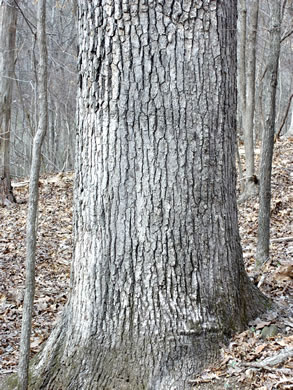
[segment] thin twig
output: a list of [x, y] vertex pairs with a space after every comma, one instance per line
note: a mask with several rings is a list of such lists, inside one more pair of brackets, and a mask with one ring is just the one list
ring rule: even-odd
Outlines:
[[16, 6], [19, 10], [28, 26], [33, 35], [35, 36], [36, 34], [33, 30], [31, 26], [33, 26], [36, 30], [36, 26], [32, 25], [34, 24], [30, 22], [25, 15], [19, 5], [17, 1], [18, 0], [14, 0], [14, 2], [16, 5]]

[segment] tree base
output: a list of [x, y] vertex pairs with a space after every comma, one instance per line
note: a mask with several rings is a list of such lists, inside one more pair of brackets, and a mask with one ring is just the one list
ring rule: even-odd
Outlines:
[[[61, 321], [45, 345], [43, 351], [37, 355], [31, 365], [30, 374], [30, 390], [74, 390], [78, 389], [89, 390], [179, 390], [191, 389], [193, 377], [219, 358], [220, 347], [229, 341], [230, 329], [187, 332], [183, 334], [178, 334], [173, 338], [168, 338], [161, 335], [153, 336], [148, 339], [136, 340], [131, 340], [126, 336], [117, 344], [113, 343], [113, 339], [108, 335], [95, 334], [87, 340], [82, 340], [72, 333], [72, 324], [66, 323], [66, 309]], [[250, 320], [270, 308], [270, 302], [250, 281], [245, 273], [242, 284], [243, 313], [244, 317], [238, 324], [234, 331], [242, 331]], [[2, 387], [1, 390], [12, 390], [18, 387]]]
[[246, 201], [251, 198], [258, 196], [259, 192], [259, 187], [258, 180], [255, 175], [253, 178], [246, 183], [244, 191], [239, 197], [238, 199], [238, 203], [242, 203]]
[[0, 180], [0, 205], [4, 206], [8, 206], [12, 204], [12, 203], [16, 203], [16, 200], [13, 194], [10, 180], [6, 177], [1, 177]]
[[[66, 321], [66, 309], [58, 326], [54, 329], [43, 350], [33, 359], [30, 369], [30, 382], [29, 389], [34, 390], [74, 390], [78, 389], [89, 390], [182, 390], [192, 389], [192, 379], [205, 368], [219, 358], [220, 347], [229, 341], [229, 333], [225, 334], [225, 330], [185, 334], [179, 335], [174, 340], [165, 338], [153, 337], [148, 340], [122, 340], [120, 344], [114, 346], [98, 334], [83, 342], [73, 339]], [[245, 304], [246, 323], [270, 308], [270, 302], [247, 278], [241, 287], [245, 289], [242, 296]], [[17, 390], [17, 378], [14, 374], [6, 380], [0, 387], [1, 390]], [[243, 331], [244, 326], [234, 331]]]
[[31, 369], [32, 377], [30, 389], [37, 390], [44, 389], [65, 390], [74, 390], [78, 389], [89, 390], [166, 390], [191, 389], [192, 385], [190, 382], [194, 376], [219, 357], [218, 335], [212, 334], [195, 336], [183, 336], [183, 340], [177, 340], [177, 345], [170, 349], [170, 345], [167, 341], [166, 350], [162, 351], [160, 343], [153, 342], [147, 345], [155, 354], [147, 356], [148, 351], [144, 349], [146, 343], [137, 343], [136, 347], [132, 344], [121, 344], [118, 349], [106, 349], [93, 339], [85, 347], [77, 346], [72, 355], [64, 359], [62, 344], [62, 336], [58, 341], [59, 346], [51, 358], [48, 366], [40, 373], [38, 364]]

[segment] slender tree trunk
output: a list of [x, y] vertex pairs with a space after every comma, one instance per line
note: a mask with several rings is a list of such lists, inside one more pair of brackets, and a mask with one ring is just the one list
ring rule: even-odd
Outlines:
[[15, 59], [15, 44], [16, 34], [17, 12], [13, 1], [4, 0], [0, 0], [0, 204], [5, 205], [15, 201], [12, 191], [10, 173], [10, 129], [11, 115], [12, 93]]
[[237, 221], [235, 178], [236, 77], [236, 0], [222, 1], [209, 0], [202, 6], [196, 1], [133, 2], [128, 3], [94, 0], [79, 2], [80, 71], [75, 196], [75, 251], [71, 274], [71, 294], [61, 320], [32, 367], [31, 389], [77, 390], [102, 389], [136, 390], [145, 389], [165, 390], [189, 388], [189, 378], [218, 356], [219, 344], [265, 308], [267, 301], [251, 283], [244, 270]]
[[268, 60], [266, 76], [266, 82], [267, 88], [265, 96], [265, 124], [262, 139], [262, 145], [260, 169], [260, 203], [258, 223], [258, 239], [256, 259], [257, 259], [257, 265], [261, 265], [268, 260], [269, 256], [270, 230], [270, 214], [271, 192], [271, 176], [274, 140], [276, 113], [276, 93], [278, 77], [278, 69], [280, 49], [280, 31], [281, 27], [280, 10], [280, 2], [272, 0], [270, 2], [271, 15], [270, 38], [270, 56]]
[[[246, 109], [246, 21], [247, 15], [246, 0], [238, 0], [238, 12], [237, 35], [237, 43], [238, 41], [237, 50], [237, 104], [237, 130], [239, 139], [244, 132], [244, 124]], [[239, 174], [240, 182], [240, 189], [242, 194], [245, 189], [245, 183], [243, 179], [243, 172], [242, 165], [240, 157], [239, 149], [239, 145], [237, 141], [237, 157]]]
[[39, 52], [38, 72], [38, 97], [39, 119], [38, 128], [34, 138], [33, 145], [29, 192], [29, 199], [27, 220], [26, 241], [26, 276], [24, 300], [21, 337], [20, 343], [19, 380], [18, 390], [27, 390], [28, 386], [28, 373], [30, 349], [30, 340], [35, 284], [35, 261], [38, 205], [38, 192], [39, 176], [41, 160], [41, 149], [44, 137], [47, 129], [48, 117], [47, 90], [47, 57], [46, 34], [46, 0], [38, 0], [37, 27], [37, 40]]
[[237, 65], [238, 70], [237, 77], [238, 106], [237, 115], [238, 113], [238, 132], [244, 133], [244, 124], [246, 109], [246, 21], [247, 15], [246, 0], [238, 0], [238, 21], [237, 30], [238, 34], [237, 57]]
[[[275, 132], [274, 139], [275, 141], [279, 138], [282, 131], [288, 119], [291, 103], [293, 100], [293, 94], [291, 94], [291, 95], [289, 98], [286, 109], [285, 108], [285, 113], [283, 117], [279, 128], [277, 132]], [[288, 129], [288, 135], [290, 135], [290, 127], [293, 128], [293, 109], [292, 107], [292, 112], [290, 125]], [[291, 134], [293, 131], [293, 129], [291, 129]], [[292, 105], [293, 107], [293, 104]]]
[[287, 132], [286, 131], [286, 136], [293, 136], [293, 104], [292, 95], [290, 99], [291, 101], [291, 119], [289, 128]]
[[[254, 124], [255, 102], [255, 85], [256, 79], [255, 75], [256, 71], [256, 44], [258, 20], [259, 0], [254, 0], [251, 5], [250, 21], [245, 54], [246, 65], [245, 80], [241, 82], [246, 84], [246, 88], [242, 92], [243, 85], [238, 85], [241, 89], [239, 95], [241, 96], [246, 92], [245, 104], [243, 112], [243, 122], [244, 140], [245, 154], [246, 176], [245, 191], [241, 198], [243, 200], [251, 196], [256, 195], [258, 191], [257, 181], [255, 174], [254, 147]], [[245, 39], [243, 30], [240, 36], [240, 44]], [[243, 66], [243, 59], [242, 48], [241, 53], [241, 65], [240, 70]], [[242, 97], [240, 103], [242, 106]], [[245, 19], [243, 15], [241, 19]], [[241, 14], [245, 12], [242, 10]]]
[[248, 183], [254, 183], [253, 178], [255, 173], [254, 150], [254, 123], [255, 103], [256, 61], [256, 45], [258, 21], [259, 0], [253, 0], [251, 7], [251, 20], [249, 26], [249, 30], [247, 42], [248, 42], [246, 54], [247, 62], [247, 66], [246, 81], [247, 85], [246, 92], [246, 103], [245, 126], [245, 135], [244, 140], [245, 144], [246, 164], [246, 175]]

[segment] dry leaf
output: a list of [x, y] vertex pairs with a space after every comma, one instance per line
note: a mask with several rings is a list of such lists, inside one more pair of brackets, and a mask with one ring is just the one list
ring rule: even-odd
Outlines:
[[259, 330], [265, 327], [266, 326], [268, 326], [272, 323], [267, 321], [266, 321], [262, 321], [258, 323], [256, 327], [256, 330]]
[[256, 354], [258, 354], [264, 350], [267, 346], [267, 344], [262, 344], [258, 346], [257, 346], [255, 350]]
[[289, 264], [291, 265], [287, 265], [279, 267], [277, 271], [276, 271], [274, 275], [275, 279], [279, 281], [288, 280], [293, 280], [293, 264]]

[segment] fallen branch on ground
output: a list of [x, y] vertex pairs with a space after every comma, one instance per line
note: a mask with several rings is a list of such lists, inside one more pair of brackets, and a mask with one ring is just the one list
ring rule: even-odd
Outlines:
[[293, 241], [293, 236], [289, 237], [283, 237], [279, 238], [271, 239], [271, 242], [288, 242]]
[[289, 349], [285, 349], [284, 351], [283, 349], [281, 353], [272, 357], [269, 357], [260, 362], [243, 363], [241, 364], [247, 367], [263, 368], [275, 366], [280, 364], [286, 361], [288, 358], [293, 357], [293, 348]]

